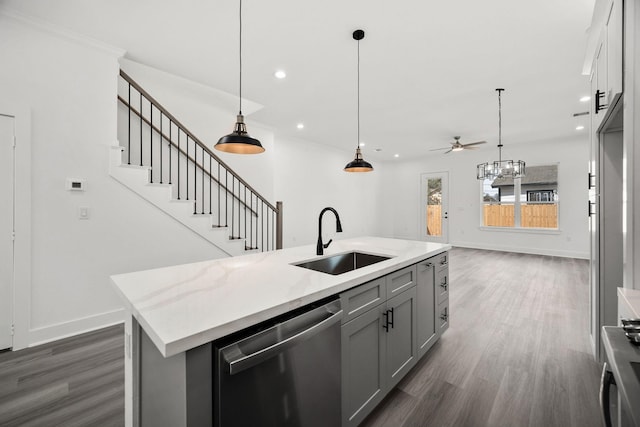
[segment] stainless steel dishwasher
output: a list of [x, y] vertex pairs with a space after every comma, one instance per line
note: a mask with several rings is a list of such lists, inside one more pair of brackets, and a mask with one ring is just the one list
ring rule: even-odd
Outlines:
[[341, 421], [341, 342], [340, 323], [342, 312], [339, 300], [333, 300], [294, 315], [247, 337], [241, 337], [232, 343], [215, 349], [214, 425], [218, 427], [250, 426], [281, 427], [314, 427], [339, 426]]

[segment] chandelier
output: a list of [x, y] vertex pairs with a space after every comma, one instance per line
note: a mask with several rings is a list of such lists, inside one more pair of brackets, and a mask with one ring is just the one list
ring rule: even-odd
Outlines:
[[498, 178], [519, 178], [525, 176], [525, 162], [520, 160], [515, 161], [511, 160], [502, 160], [502, 152], [501, 152], [503, 145], [501, 139], [501, 93], [505, 90], [501, 88], [497, 88], [498, 95], [499, 117], [499, 144], [498, 142], [499, 155], [498, 160], [491, 163], [483, 163], [477, 165], [477, 180], [483, 180], [488, 179], [492, 180]]

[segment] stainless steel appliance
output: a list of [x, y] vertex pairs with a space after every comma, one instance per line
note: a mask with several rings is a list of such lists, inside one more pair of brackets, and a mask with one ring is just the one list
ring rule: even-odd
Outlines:
[[333, 300], [294, 315], [262, 330], [244, 337], [237, 337], [235, 342], [215, 348], [214, 425], [218, 427], [248, 426], [283, 427], [314, 427], [339, 426], [341, 421], [341, 332], [340, 327], [342, 312], [339, 300]]

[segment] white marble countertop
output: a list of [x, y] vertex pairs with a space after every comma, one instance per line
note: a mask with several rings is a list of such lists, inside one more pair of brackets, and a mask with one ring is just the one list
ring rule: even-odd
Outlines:
[[635, 318], [640, 318], [640, 290], [618, 287], [618, 293], [619, 297], [623, 300], [629, 309], [633, 314]]
[[259, 323], [294, 309], [343, 291], [450, 249], [450, 245], [417, 241], [369, 237], [363, 237], [335, 241], [324, 252], [324, 257], [354, 250], [374, 254], [391, 256], [391, 259], [336, 276], [298, 267], [290, 264], [321, 258], [315, 255], [316, 246], [312, 245], [149, 270], [111, 276], [112, 281], [130, 311], [164, 357], [169, 357]]

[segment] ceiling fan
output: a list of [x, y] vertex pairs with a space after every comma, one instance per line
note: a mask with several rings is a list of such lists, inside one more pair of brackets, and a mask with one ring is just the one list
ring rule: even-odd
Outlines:
[[476, 145], [485, 144], [487, 141], [481, 141], [465, 144], [460, 143], [459, 141], [461, 137], [459, 136], [454, 136], [455, 142], [450, 142], [451, 146], [449, 147], [429, 150], [432, 151], [449, 150], [443, 154], [446, 154], [452, 151], [460, 151], [468, 149], [473, 149], [477, 148]]

